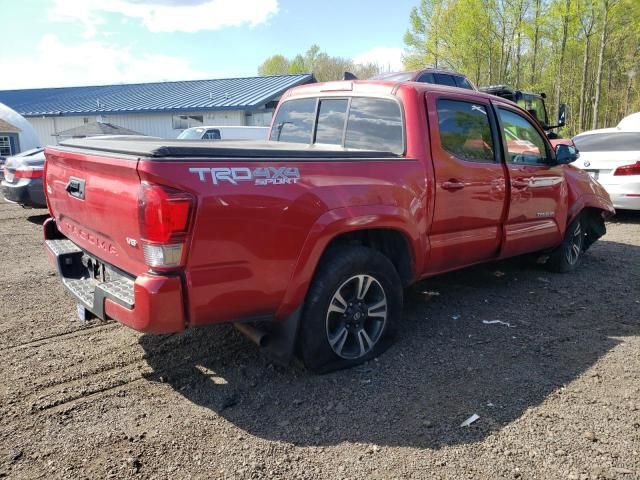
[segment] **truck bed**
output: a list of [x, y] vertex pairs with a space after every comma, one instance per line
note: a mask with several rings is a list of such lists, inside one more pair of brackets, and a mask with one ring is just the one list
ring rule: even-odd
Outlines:
[[271, 158], [284, 159], [305, 159], [382, 158], [397, 158], [401, 156], [390, 152], [350, 149], [335, 145], [300, 144], [270, 141], [266, 140], [254, 141], [240, 141], [224, 140], [214, 141], [192, 140], [172, 140], [152, 138], [147, 139], [136, 137], [131, 139], [124, 137], [105, 138], [96, 137], [84, 139], [73, 139], [61, 142], [60, 146], [73, 150], [88, 151], [95, 151], [137, 157], [147, 157], [151, 159], [208, 158], [216, 159], [223, 158], [227, 159], [238, 158], [267, 159]]

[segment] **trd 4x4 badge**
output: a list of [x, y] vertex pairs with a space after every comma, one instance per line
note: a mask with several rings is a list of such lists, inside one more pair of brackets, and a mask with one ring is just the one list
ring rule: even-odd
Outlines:
[[259, 186], [270, 185], [295, 184], [300, 178], [299, 168], [295, 167], [260, 167], [253, 169], [245, 167], [216, 167], [212, 168], [202, 167], [191, 167], [188, 171], [198, 175], [200, 181], [204, 182], [208, 181], [209, 176], [213, 184], [218, 185], [222, 182], [228, 182], [234, 185], [238, 185], [238, 182], [250, 181]]

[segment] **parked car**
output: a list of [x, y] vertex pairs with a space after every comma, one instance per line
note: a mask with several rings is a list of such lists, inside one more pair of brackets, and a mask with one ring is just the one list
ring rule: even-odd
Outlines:
[[[515, 104], [494, 95], [413, 82], [342, 82], [296, 87], [284, 95], [278, 107], [268, 141], [253, 142], [145, 141], [85, 139], [47, 148], [47, 192], [52, 218], [44, 223], [45, 247], [63, 282], [79, 304], [79, 314], [115, 319], [137, 330], [154, 333], [178, 332], [198, 325], [233, 322], [254, 341], [282, 359], [290, 357], [295, 345], [306, 366], [315, 372], [353, 366], [383, 352], [400, 323], [404, 287], [427, 277], [483, 262], [534, 252], [554, 272], [574, 271], [587, 248], [605, 232], [604, 218], [614, 212], [606, 191], [586, 173], [568, 164], [577, 158], [572, 146], [558, 145], [554, 150], [538, 122]], [[528, 142], [511, 151], [504, 131]]]
[[442, 69], [429, 68], [415, 71], [397, 72], [384, 73], [373, 77], [372, 80], [403, 81], [414, 81], [424, 83], [436, 84], [461, 88], [472, 90], [477, 90], [470, 80], [464, 75], [460, 73]]
[[602, 185], [609, 194], [616, 209], [640, 210], [640, 131], [626, 131], [615, 128], [608, 128], [585, 132], [574, 137], [573, 141], [580, 153], [580, 160], [576, 162], [576, 166], [583, 169]]
[[178, 139], [191, 140], [201, 139], [204, 140], [263, 140], [267, 139], [269, 132], [269, 127], [237, 126], [203, 126], [201, 127], [194, 127], [186, 129], [177, 137]]
[[617, 126], [617, 129], [620, 130], [634, 132], [640, 132], [640, 112], [636, 112], [627, 116], [621, 120]]
[[[464, 74], [447, 70], [431, 68], [426, 68], [422, 70], [386, 73], [373, 77], [373, 79], [395, 81], [412, 81], [442, 85], [480, 91], [501, 97], [514, 102], [526, 110], [538, 120], [550, 139], [555, 141], [559, 137], [553, 130], [565, 125], [566, 105], [561, 103], [558, 115], [558, 122], [554, 125], [550, 124], [545, 104], [546, 94], [520, 91], [505, 85], [494, 85], [477, 88]], [[556, 143], [561, 143], [552, 141], [554, 148]]]
[[12, 156], [6, 158], [3, 169], [4, 177], [0, 183], [2, 193], [6, 201], [19, 204], [26, 207], [42, 208], [46, 208], [46, 202], [44, 193], [43, 180], [44, 168], [45, 160], [44, 149], [37, 148]]

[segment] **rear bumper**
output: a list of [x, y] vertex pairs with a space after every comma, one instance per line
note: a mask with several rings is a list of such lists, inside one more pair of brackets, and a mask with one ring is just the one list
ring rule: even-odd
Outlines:
[[602, 185], [609, 195], [614, 206], [614, 208], [619, 209], [640, 210], [640, 177], [635, 175], [634, 176], [624, 177], [614, 177], [623, 179], [615, 183], [608, 183], [604, 178]]
[[23, 179], [17, 183], [9, 183], [3, 180], [1, 183], [2, 193], [4, 197], [7, 201], [25, 206], [37, 208], [46, 208], [46, 203], [42, 179]]
[[56, 268], [64, 286], [76, 301], [95, 316], [103, 320], [112, 319], [139, 331], [158, 334], [179, 332], [185, 329], [185, 320], [181, 277], [167, 275], [143, 274], [134, 278], [120, 272], [107, 282], [97, 282], [91, 279], [82, 260], [85, 253], [68, 239], [47, 239], [47, 231], [52, 231], [51, 226], [47, 226], [48, 220], [45, 224], [45, 247], [51, 262]]
[[640, 210], [640, 193], [635, 194], [621, 193], [610, 193], [610, 197], [615, 209], [627, 210]]

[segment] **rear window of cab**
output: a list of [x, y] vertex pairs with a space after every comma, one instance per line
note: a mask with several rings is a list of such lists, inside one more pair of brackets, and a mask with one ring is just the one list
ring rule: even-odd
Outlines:
[[368, 150], [400, 154], [404, 153], [404, 141], [402, 115], [399, 103], [391, 99], [363, 97], [352, 97], [350, 98], [309, 98], [288, 100], [281, 105], [273, 123], [270, 138], [273, 141], [344, 146], [346, 148]]

